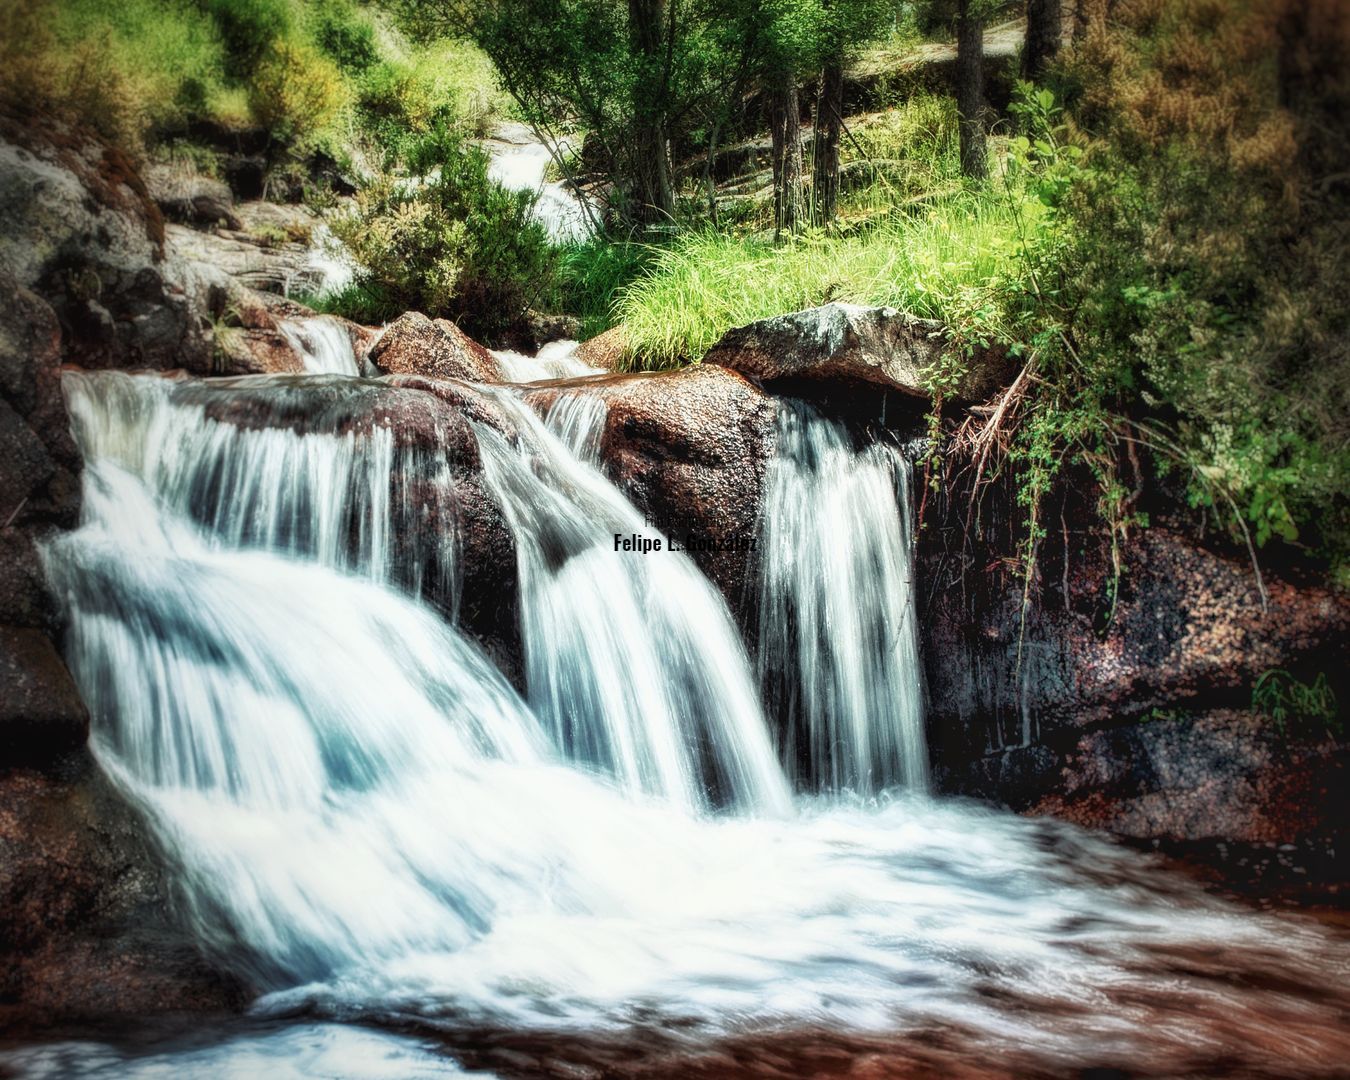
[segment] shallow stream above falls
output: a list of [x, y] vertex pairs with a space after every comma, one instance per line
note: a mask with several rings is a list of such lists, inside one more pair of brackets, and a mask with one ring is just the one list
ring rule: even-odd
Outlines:
[[[513, 539], [524, 678], [517, 688], [455, 619], [454, 582], [465, 568], [453, 526], [459, 495], [447, 450], [398, 446], [388, 426], [356, 427], [338, 405], [375, 384], [342, 374], [200, 382], [104, 373], [66, 375], [67, 400], [86, 465], [82, 526], [47, 548], [47, 570], [71, 620], [65, 655], [93, 715], [92, 747], [103, 770], [147, 815], [176, 872], [185, 916], [202, 948], [258, 991], [249, 1017], [195, 1024], [194, 1031], [83, 1032], [61, 1041], [0, 1050], [0, 1068], [21, 1076], [440, 1076], [481, 1068], [501, 1076], [1079, 1076], [1097, 1067], [1132, 1075], [1339, 1076], [1350, 1057], [1350, 942], [1312, 920], [1259, 914], [1218, 900], [1155, 860], [1069, 825], [928, 795], [908, 522], [909, 467], [891, 446], [854, 444], [842, 427], [785, 404], [763, 513], [755, 641], [745, 646], [726, 602], [685, 554], [618, 552], [613, 535], [655, 532], [602, 469], [603, 404], [575, 380], [537, 416], [525, 388], [491, 388], [471, 429], [484, 487]], [[335, 404], [305, 413], [293, 404], [308, 393]], [[260, 395], [277, 401], [270, 417], [243, 408]], [[430, 515], [443, 526], [430, 544], [416, 527]]]

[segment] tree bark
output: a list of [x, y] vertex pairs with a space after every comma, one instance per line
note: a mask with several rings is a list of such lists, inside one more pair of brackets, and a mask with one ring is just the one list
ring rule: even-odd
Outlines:
[[770, 120], [774, 181], [775, 235], [795, 231], [800, 217], [803, 166], [801, 148], [800, 107], [796, 80], [791, 72], [783, 72], [771, 95]]
[[840, 163], [839, 148], [843, 106], [843, 63], [838, 57], [825, 66], [822, 76], [820, 97], [817, 113], [814, 153], [814, 216], [817, 224], [828, 225], [833, 219], [836, 212], [839, 189]]
[[960, 158], [963, 175], [982, 180], [987, 174], [986, 141], [984, 123], [984, 92], [983, 21], [974, 10], [974, 0], [959, 0], [957, 23], [956, 95], [960, 134]]
[[674, 220], [674, 191], [666, 128], [666, 62], [670, 51], [665, 40], [667, 0], [629, 0], [629, 31], [633, 53], [640, 59], [640, 74], [633, 89], [634, 137], [632, 164], [635, 202], [634, 218], [641, 223]]
[[1062, 15], [1061, 0], [1026, 0], [1026, 18], [1027, 26], [1022, 58], [1022, 77], [1029, 81], [1039, 81], [1047, 65], [1059, 51], [1062, 29]]

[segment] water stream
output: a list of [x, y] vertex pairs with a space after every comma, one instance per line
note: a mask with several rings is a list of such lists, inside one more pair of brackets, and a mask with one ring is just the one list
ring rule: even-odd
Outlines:
[[[1260, 916], [1213, 900], [1143, 857], [1065, 825], [924, 795], [907, 541], [906, 470], [891, 449], [852, 446], [841, 430], [799, 411], [784, 412], [763, 529], [768, 556], [760, 623], [783, 623], [782, 652], [760, 673], [786, 686], [793, 657], [800, 685], [782, 769], [769, 731], [784, 720], [771, 694], [766, 718], [753, 669], [723, 600], [683, 555], [615, 552], [612, 534], [653, 533], [598, 466], [603, 405], [574, 388], [539, 419], [517, 389], [488, 391], [510, 426], [475, 428], [486, 484], [515, 537], [527, 685], [518, 693], [459, 627], [422, 603], [392, 544], [404, 511], [387, 499], [391, 471], [445, 469], [447, 462], [400, 451], [388, 429], [283, 431], [208, 418], [198, 385], [146, 376], [72, 374], [65, 377], [75, 432], [87, 462], [82, 527], [48, 547], [47, 569], [71, 620], [65, 654], [93, 715], [92, 749], [103, 768], [148, 814], [175, 867], [189, 922], [203, 947], [254, 982], [262, 1035], [221, 1030], [218, 1041], [131, 1049], [91, 1040], [0, 1054], [18, 1075], [240, 1075], [240, 1060], [281, 1076], [316, 1059], [330, 1076], [454, 1074], [453, 1058], [514, 1075], [686, 1075], [701, 1053], [724, 1054], [706, 1075], [797, 1075], [792, 1055], [830, 1046], [835, 1076], [869, 1060], [884, 1074], [1074, 1075], [1100, 1065], [1153, 1075], [1330, 1075], [1350, 1057], [1345, 982], [1350, 950], [1311, 923]], [[317, 377], [214, 384], [211, 395], [360, 392]], [[355, 1022], [436, 1037], [435, 1047], [345, 1026]], [[808, 506], [855, 544], [841, 554], [803, 508]]]

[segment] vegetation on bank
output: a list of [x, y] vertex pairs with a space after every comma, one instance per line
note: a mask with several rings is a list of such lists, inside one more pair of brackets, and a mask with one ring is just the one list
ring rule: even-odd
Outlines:
[[[686, 0], [355, 3], [350, 0], [129, 0], [112, 8], [87, 0], [0, 1], [0, 105], [42, 108], [82, 120], [143, 157], [171, 154], [211, 173], [227, 132], [261, 132], [269, 176], [298, 175], [305, 191], [319, 159], [360, 182], [356, 199], [332, 219], [362, 268], [354, 286], [324, 305], [369, 322], [417, 306], [491, 338], [531, 307], [577, 314], [588, 336], [622, 321], [634, 365], [663, 366], [695, 360], [730, 326], [835, 299], [891, 305], [944, 322], [953, 341], [949, 361], [927, 374], [951, 469], [976, 459], [981, 477], [1012, 474], [1025, 515], [1024, 563], [1030, 588], [1044, 531], [1040, 507], [1068, 472], [1094, 477], [1103, 524], [1117, 553], [1144, 520], [1141, 492], [1163, 483], [1241, 542], [1317, 556], [1350, 585], [1350, 288], [1346, 275], [1350, 11], [1330, 0], [1028, 0]], [[470, 142], [507, 114], [559, 138], [556, 175], [585, 185], [603, 207], [604, 231], [586, 242], [553, 247], [530, 217], [530, 197], [501, 191]], [[957, 418], [942, 400], [967, 358], [989, 343], [1007, 346], [1025, 370], [990, 412]], [[931, 41], [956, 43], [950, 84], [899, 79], [850, 116], [850, 67], [896, 66]], [[1029, 24], [1012, 105], [991, 106], [979, 53], [984, 25], [1024, 14]]]

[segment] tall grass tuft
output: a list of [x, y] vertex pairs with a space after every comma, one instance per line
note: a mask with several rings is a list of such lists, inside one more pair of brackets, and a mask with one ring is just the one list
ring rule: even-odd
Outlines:
[[[959, 327], [977, 318], [985, 330], [996, 329], [1002, 314], [998, 298], [1019, 287], [1023, 271], [1013, 205], [993, 194], [961, 194], [911, 215], [897, 216], [847, 235], [806, 234], [776, 246], [765, 240], [706, 232], [687, 236], [658, 254], [649, 272], [622, 291], [615, 308], [633, 350], [648, 366], [667, 367], [698, 359], [730, 327], [834, 301], [890, 306]], [[1035, 228], [1038, 214], [1030, 204], [1017, 206], [1023, 228]]]

